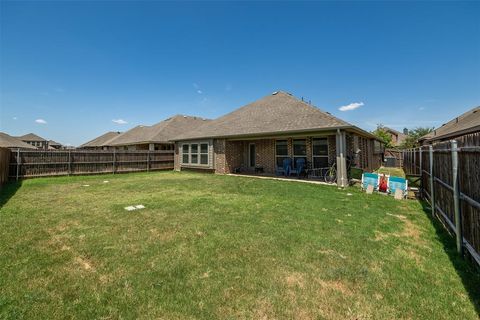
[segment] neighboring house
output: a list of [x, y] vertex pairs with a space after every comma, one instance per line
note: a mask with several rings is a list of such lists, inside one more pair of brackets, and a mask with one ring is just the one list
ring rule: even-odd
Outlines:
[[2, 132], [0, 132], [0, 147], [14, 149], [35, 149], [37, 148], [33, 146], [18, 139], [18, 138], [14, 137]]
[[262, 171], [268, 174], [275, 174], [282, 165], [284, 158], [293, 158], [294, 167], [298, 158], [304, 158], [312, 168], [326, 168], [336, 163], [338, 174], [338, 184], [343, 186], [347, 184], [346, 169], [346, 157], [350, 157], [356, 166], [368, 170], [376, 169], [381, 164], [383, 149], [381, 142], [374, 135], [300, 100], [285, 92], [274, 92], [274, 93], [214, 120], [208, 122], [197, 129], [181, 134], [174, 139], [176, 143], [175, 154], [175, 170], [192, 169], [200, 169], [222, 174], [235, 172], [239, 170], [249, 172]]
[[119, 132], [108, 132], [104, 134], [87, 142], [83, 144], [78, 147], [79, 149], [100, 150], [106, 150], [108, 149], [107, 144], [112, 140], [116, 138], [123, 133]]
[[388, 127], [382, 127], [383, 130], [390, 135], [393, 147], [394, 146], [399, 146], [405, 140], [408, 135], [408, 129], [404, 128], [403, 133], [395, 130]]
[[129, 130], [104, 144], [107, 147], [123, 150], [174, 150], [174, 142], [171, 141], [174, 137], [191, 130], [194, 130], [205, 123], [209, 120], [198, 117], [182, 115], [176, 115], [151, 126], [145, 126], [141, 125]]
[[49, 150], [50, 149], [54, 149], [56, 150], [61, 149], [64, 147], [61, 144], [53, 140], [49, 140], [48, 143]]
[[41, 137], [35, 134], [31, 133], [25, 135], [17, 137], [16, 138], [37, 148], [38, 149], [48, 149], [48, 140]]
[[435, 143], [449, 140], [465, 136], [466, 135], [478, 133], [480, 132], [480, 106], [472, 109], [444, 124], [440, 127], [435, 129], [430, 133], [417, 140], [422, 145], [435, 144]]

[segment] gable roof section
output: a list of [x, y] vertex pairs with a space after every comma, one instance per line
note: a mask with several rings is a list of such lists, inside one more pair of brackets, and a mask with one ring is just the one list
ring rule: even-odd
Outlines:
[[360, 132], [365, 135], [375, 139], [375, 136], [340, 119], [334, 116], [300, 100], [285, 92], [279, 91], [258, 100], [203, 125], [197, 129], [177, 136], [174, 140], [180, 140], [221, 137], [249, 136], [291, 132], [299, 132], [334, 129], [341, 128], [350, 128]]
[[427, 140], [434, 141], [462, 135], [476, 131], [480, 131], [480, 105], [468, 111], [444, 124], [440, 127], [436, 129], [432, 132], [420, 138], [419, 140]]
[[33, 149], [37, 149], [36, 148], [29, 144], [24, 142], [19, 139], [2, 132], [0, 132], [0, 147], [9, 148]]
[[33, 133], [29, 133], [27, 134], [22, 136], [16, 137], [19, 139], [23, 141], [47, 141], [47, 140]]
[[137, 126], [112, 140], [107, 144], [110, 146], [115, 146], [130, 145], [142, 143], [166, 143], [171, 142], [173, 138], [180, 134], [182, 134], [191, 130], [194, 130], [205, 123], [211, 121], [199, 117], [180, 115], [176, 115], [151, 126]]
[[62, 146], [61, 144], [53, 140], [49, 140], [48, 144], [50, 145], [48, 146]]
[[79, 146], [79, 148], [92, 147], [99, 147], [103, 146], [111, 140], [117, 137], [123, 133], [120, 132], [108, 132], [104, 134]]

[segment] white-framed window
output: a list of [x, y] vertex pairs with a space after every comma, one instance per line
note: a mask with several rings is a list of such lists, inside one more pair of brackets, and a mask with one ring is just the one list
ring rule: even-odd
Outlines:
[[182, 144], [181, 149], [182, 164], [193, 165], [202, 165], [204, 166], [209, 164], [209, 144], [205, 142], [200, 142], [198, 143], [186, 143]]
[[208, 156], [209, 155], [208, 148], [208, 143], [200, 143], [200, 164], [203, 165], [208, 165], [209, 161]]
[[287, 140], [276, 140], [275, 149], [276, 166], [280, 168], [282, 168], [284, 159], [288, 158], [288, 144]]
[[305, 161], [305, 165], [307, 162], [307, 154], [306, 139], [294, 139], [293, 142], [293, 166], [295, 169], [297, 161], [299, 158], [303, 158]]
[[325, 168], [329, 166], [328, 147], [328, 142], [327, 138], [313, 138], [312, 142], [312, 146], [313, 168]]

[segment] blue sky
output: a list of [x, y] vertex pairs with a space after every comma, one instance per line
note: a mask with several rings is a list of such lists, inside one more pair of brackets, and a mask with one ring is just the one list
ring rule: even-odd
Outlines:
[[[34, 132], [46, 138], [77, 145], [110, 130], [123, 131], [139, 124], [152, 124], [178, 113], [214, 118], [277, 90], [284, 90], [311, 101], [315, 105], [365, 129], [372, 130], [378, 122], [396, 128], [423, 126], [437, 126], [480, 103], [480, 2], [383, 2], [255, 3], [183, 2], [179, 3], [110, 1], [102, 2], [2, 2], [0, 6], [0, 131], [15, 135]], [[359, 108], [340, 112], [340, 107], [355, 104]]]

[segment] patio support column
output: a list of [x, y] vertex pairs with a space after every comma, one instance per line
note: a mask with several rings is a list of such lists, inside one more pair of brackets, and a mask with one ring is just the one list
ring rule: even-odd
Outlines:
[[341, 131], [340, 129], [337, 129], [336, 140], [336, 149], [337, 181], [337, 185], [342, 188], [348, 186], [348, 181], [346, 169], [346, 140], [345, 131]]

